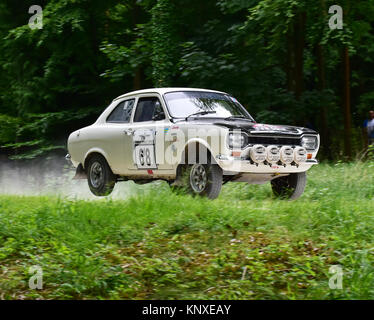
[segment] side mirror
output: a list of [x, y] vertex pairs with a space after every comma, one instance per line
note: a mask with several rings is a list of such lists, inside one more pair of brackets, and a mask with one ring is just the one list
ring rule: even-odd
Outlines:
[[164, 115], [160, 114], [155, 114], [152, 118], [153, 122], [154, 121], [164, 120], [165, 119]]

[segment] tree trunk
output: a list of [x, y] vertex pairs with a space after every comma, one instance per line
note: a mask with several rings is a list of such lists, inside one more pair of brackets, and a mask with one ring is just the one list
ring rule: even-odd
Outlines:
[[304, 59], [305, 38], [306, 16], [306, 12], [302, 12], [297, 14], [296, 18], [294, 31], [295, 43], [294, 49], [295, 65], [295, 71], [294, 69], [295, 77], [295, 95], [297, 99], [300, 99], [304, 89], [303, 73]]
[[[328, 108], [326, 102], [323, 98], [323, 94], [325, 90], [327, 85], [326, 76], [326, 67], [325, 54], [324, 47], [319, 43], [315, 46], [315, 51], [317, 63], [318, 90], [319, 90], [322, 98], [321, 102], [320, 123], [321, 144], [322, 152], [328, 159], [332, 159], [331, 140], [330, 135], [330, 131], [328, 125]], [[320, 0], [320, 13], [325, 21], [327, 17], [327, 10], [325, 0]], [[320, 42], [323, 39], [319, 39]]]
[[348, 46], [343, 49], [344, 78], [344, 99], [343, 103], [344, 125], [344, 145], [345, 155], [349, 161], [352, 157], [351, 134], [351, 114], [350, 91], [350, 62]]
[[[135, 75], [133, 81], [133, 90], [138, 90], [142, 88], [142, 70], [141, 66], [138, 66], [135, 71]], [[136, 28], [136, 26], [139, 22], [140, 18], [140, 9], [137, 3], [138, 2], [134, 0], [133, 3], [133, 13], [132, 18], [133, 27]]]
[[301, 12], [296, 14], [295, 19], [291, 26], [289, 28], [287, 35], [287, 46], [286, 65], [285, 69], [287, 78], [287, 90], [295, 94], [296, 99], [300, 99], [304, 89], [303, 69], [304, 63], [305, 34], [306, 12]]
[[142, 76], [141, 69], [139, 66], [135, 71], [135, 76], [133, 82], [133, 90], [140, 90], [142, 87]]
[[[328, 109], [325, 102], [322, 98], [322, 103], [320, 115], [320, 124], [321, 132], [320, 130], [321, 138], [321, 145], [323, 153], [330, 159], [332, 157], [330, 145], [331, 145], [330, 136], [328, 125]], [[326, 77], [325, 62], [324, 49], [322, 45], [318, 44], [315, 49], [316, 54], [317, 58], [317, 63], [318, 85], [318, 89], [322, 96], [324, 91], [326, 88]]]
[[294, 92], [294, 70], [293, 63], [294, 59], [293, 58], [293, 41], [293, 28], [288, 30], [287, 37], [287, 44], [286, 63], [285, 68], [287, 80], [287, 90], [290, 92]]

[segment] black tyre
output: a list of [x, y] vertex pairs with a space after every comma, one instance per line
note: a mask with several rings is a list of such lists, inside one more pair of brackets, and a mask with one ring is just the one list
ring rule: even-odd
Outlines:
[[89, 187], [92, 193], [97, 196], [105, 196], [109, 195], [112, 191], [114, 187], [116, 182], [116, 178], [109, 166], [106, 160], [103, 156], [99, 155], [95, 155], [91, 157], [88, 163], [87, 170], [87, 178]]
[[306, 180], [307, 180], [305, 171], [300, 173], [292, 173], [287, 176], [277, 178], [271, 181], [271, 184], [274, 195], [279, 198], [293, 200], [297, 199], [303, 194], [306, 184]]
[[214, 164], [194, 164], [185, 166], [181, 171], [181, 177], [178, 185], [173, 187], [173, 190], [179, 192], [182, 190], [186, 191], [191, 194], [195, 195], [204, 196], [210, 199], [214, 199], [218, 197], [221, 190], [223, 174], [222, 169], [218, 165]]

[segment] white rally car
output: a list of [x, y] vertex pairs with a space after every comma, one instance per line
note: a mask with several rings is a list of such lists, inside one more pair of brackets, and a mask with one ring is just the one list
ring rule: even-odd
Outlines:
[[67, 157], [77, 169], [76, 178], [87, 179], [90, 190], [97, 196], [107, 196], [113, 189], [116, 182], [130, 180], [143, 184], [159, 179], [164, 180], [177, 189], [182, 189], [194, 194], [204, 195], [212, 199], [218, 197], [223, 183], [234, 181], [261, 184], [270, 181], [274, 194], [282, 198], [296, 199], [303, 193], [306, 182], [306, 171], [319, 162], [316, 160], [320, 139], [318, 133], [307, 128], [286, 126], [258, 124], [238, 101], [227, 93], [209, 90], [185, 88], [159, 88], [131, 92], [115, 98], [93, 125], [75, 131], [69, 136]]

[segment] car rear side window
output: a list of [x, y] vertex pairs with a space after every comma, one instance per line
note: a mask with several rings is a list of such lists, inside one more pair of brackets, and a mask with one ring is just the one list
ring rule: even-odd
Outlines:
[[165, 119], [165, 114], [160, 102], [158, 98], [156, 97], [149, 97], [145, 98], [140, 98], [138, 101], [137, 107], [134, 118], [134, 122], [138, 122], [151, 121], [155, 119], [160, 120], [161, 120]]
[[135, 99], [131, 99], [131, 100], [122, 101], [111, 113], [108, 117], [106, 121], [110, 123], [126, 123], [130, 122], [130, 120], [135, 101]]

